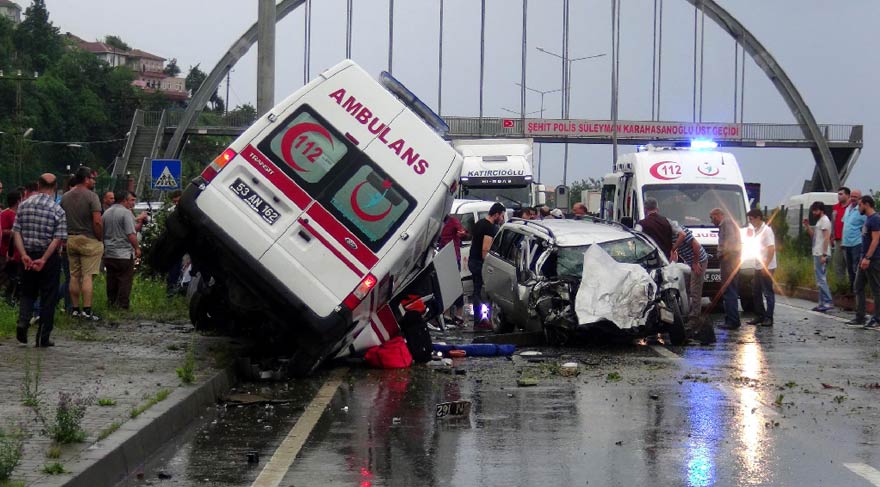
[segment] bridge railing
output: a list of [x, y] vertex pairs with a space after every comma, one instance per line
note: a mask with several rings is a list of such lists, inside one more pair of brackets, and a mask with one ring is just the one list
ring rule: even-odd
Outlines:
[[[443, 118], [450, 127], [448, 137], [524, 137], [574, 139], [610, 139], [608, 130], [598, 132], [549, 134], [545, 133], [533, 133], [528, 130], [524, 130], [522, 120], [517, 118], [471, 117], [456, 117], [448, 116]], [[797, 124], [781, 124], [751, 123], [731, 124], [697, 123], [681, 122], [687, 126], [715, 126], [736, 127], [738, 135], [723, 137], [727, 140], [753, 142], [767, 141], [801, 143], [812, 142], [805, 134], [803, 127]], [[861, 125], [823, 124], [819, 126], [829, 142], [852, 143], [863, 143], [863, 129]], [[634, 139], [643, 140], [666, 140], [687, 139], [687, 136], [653, 135], [645, 133], [625, 133], [621, 131], [617, 134], [620, 140]], [[570, 120], [561, 122], [575, 124], [598, 125], [610, 126], [610, 120]], [[618, 121], [619, 126], [635, 124], [674, 125], [680, 122], [646, 122]], [[525, 119], [526, 124], [551, 122], [545, 119]]]
[[[208, 111], [200, 111], [192, 128], [198, 129], [203, 128], [246, 128], [254, 122], [255, 118], [255, 114], [237, 111], [226, 114], [221, 114]], [[167, 110], [165, 116], [165, 127], [178, 127], [184, 114], [184, 110]], [[149, 122], [154, 126], [158, 125], [159, 117], [160, 112], [146, 112], [155, 115], [149, 118]], [[145, 123], [147, 123], [147, 117], [145, 117]]]
[[[527, 137], [561, 139], [609, 139], [610, 135], [607, 131], [599, 133], [536, 134], [524, 129], [521, 119], [515, 118], [485, 117], [462, 117], [448, 116], [443, 118], [450, 127], [448, 137]], [[643, 122], [619, 121], [619, 124], [696, 125], [736, 127], [738, 135], [724, 139], [739, 142], [756, 142], [769, 141], [783, 143], [810, 144], [811, 140], [805, 134], [803, 127], [797, 124], [744, 123], [731, 124], [676, 122]], [[245, 129], [255, 121], [255, 114], [240, 112], [231, 112], [225, 115], [207, 111], [201, 111], [191, 129]], [[863, 125], [821, 124], [820, 128], [829, 142], [859, 144], [863, 143]], [[642, 133], [635, 134], [619, 132], [618, 137], [621, 141], [633, 140], [670, 140], [687, 139], [687, 136], [653, 135]], [[164, 126], [168, 128], [177, 128], [184, 114], [184, 110], [168, 110], [165, 114]], [[158, 126], [162, 117], [161, 112], [143, 112], [143, 124], [149, 126]], [[610, 120], [569, 120], [564, 123], [610, 125]], [[552, 122], [561, 122], [557, 120], [541, 119], [526, 119], [526, 124]]]

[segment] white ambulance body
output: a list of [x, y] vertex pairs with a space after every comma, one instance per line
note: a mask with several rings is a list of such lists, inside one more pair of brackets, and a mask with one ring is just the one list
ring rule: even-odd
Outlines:
[[601, 202], [601, 217], [632, 225], [645, 217], [644, 202], [647, 197], [655, 197], [662, 215], [690, 229], [695, 237], [710, 255], [708, 270], [705, 275], [704, 295], [713, 298], [721, 287], [719, 262], [717, 257], [718, 231], [709, 218], [712, 208], [722, 208], [735, 219], [742, 230], [743, 242], [742, 263], [739, 282], [739, 292], [744, 309], [751, 310], [751, 282], [757, 249], [747, 231], [748, 200], [743, 178], [736, 160], [732, 154], [705, 148], [656, 147], [649, 145], [644, 150], [621, 155], [614, 166], [614, 172], [604, 178]]
[[396, 81], [383, 73], [382, 85], [349, 59], [327, 70], [265, 114], [208, 167], [185, 192], [178, 213], [180, 231], [188, 233], [194, 266], [223, 285], [231, 313], [246, 315], [250, 308], [297, 341], [297, 370], [308, 373], [325, 358], [360, 350], [385, 341], [398, 332], [388, 303], [395, 291], [422, 268], [452, 203], [462, 159], [438, 134], [446, 124]]

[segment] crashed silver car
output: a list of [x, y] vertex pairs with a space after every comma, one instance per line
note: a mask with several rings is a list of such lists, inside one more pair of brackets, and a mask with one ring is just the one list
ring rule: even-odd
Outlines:
[[688, 303], [686, 291], [687, 266], [669, 262], [649, 237], [618, 224], [601, 220], [550, 220], [536, 221], [514, 220], [504, 224], [496, 235], [483, 267], [484, 291], [488, 299], [490, 320], [496, 333], [518, 330], [543, 331], [549, 344], [562, 345], [591, 332], [602, 332], [622, 336], [639, 337], [668, 332], [672, 344], [684, 344], [686, 340], [684, 324]]

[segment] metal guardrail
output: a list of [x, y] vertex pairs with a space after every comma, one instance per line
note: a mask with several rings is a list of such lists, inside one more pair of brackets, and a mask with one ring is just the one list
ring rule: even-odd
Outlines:
[[123, 153], [121, 157], [116, 159], [116, 160], [111, 178], [116, 179], [124, 175], [137, 133], [138, 127], [144, 124], [145, 112], [136, 108], [132, 121]]
[[[193, 128], [196, 129], [219, 128], [246, 128], [253, 124], [256, 117], [242, 112], [234, 112], [224, 115], [202, 111], [197, 116], [196, 122]], [[181, 110], [175, 110], [171, 111], [166, 111], [165, 128], [177, 127], [182, 119], [185, 112]], [[153, 126], [157, 125], [155, 122]]]

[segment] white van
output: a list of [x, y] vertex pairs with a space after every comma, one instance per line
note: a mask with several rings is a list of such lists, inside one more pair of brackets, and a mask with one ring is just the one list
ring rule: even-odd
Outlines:
[[229, 309], [213, 312], [225, 318], [231, 315], [238, 326], [262, 320], [271, 329], [269, 340], [295, 340], [294, 372], [307, 374], [328, 357], [342, 355], [379, 343], [397, 334], [397, 325], [387, 304], [395, 292], [424, 266], [453, 200], [462, 158], [441, 137], [446, 124], [396, 80], [383, 72], [381, 85], [349, 59], [329, 69], [261, 117], [203, 172], [185, 191], [168, 233], [185, 244], [196, 270], [211, 277], [220, 290], [209, 306], [223, 300]]
[[721, 288], [720, 267], [717, 255], [718, 231], [708, 217], [712, 208], [721, 208], [727, 211], [741, 228], [743, 239], [742, 264], [739, 274], [739, 294], [743, 310], [752, 311], [751, 285], [757, 248], [750, 244], [746, 214], [749, 208], [747, 191], [737, 162], [733, 154], [714, 150], [713, 146], [698, 141], [693, 147], [657, 147], [649, 145], [637, 152], [621, 155], [614, 166], [614, 172], [604, 177], [601, 201], [601, 218], [623, 222], [630, 226], [645, 217], [644, 200], [650, 196], [656, 199], [662, 215], [691, 229], [694, 236], [710, 255], [708, 269], [705, 275], [704, 296], [714, 298]]

